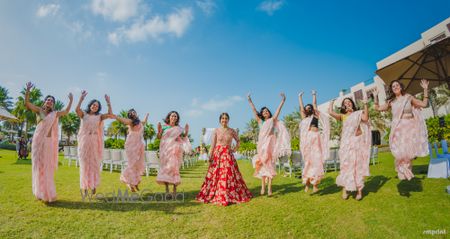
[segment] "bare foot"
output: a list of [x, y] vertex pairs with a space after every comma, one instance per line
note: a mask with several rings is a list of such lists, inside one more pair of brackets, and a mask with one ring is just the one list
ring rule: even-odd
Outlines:
[[362, 198], [362, 190], [358, 190], [357, 194], [355, 198], [356, 200], [360, 201]]
[[268, 190], [268, 195], [267, 193], [268, 197], [270, 197], [272, 196], [272, 190], [270, 190], [272, 189]]
[[93, 189], [92, 190], [92, 194], [94, 194], [95, 196], [96, 192], [96, 188], [95, 188]]
[[309, 186], [307, 185], [306, 184], [304, 189], [305, 193], [307, 193], [309, 189]]
[[313, 187], [313, 193], [315, 193], [319, 191], [318, 187], [319, 186], [315, 185]]
[[139, 187], [137, 186], [139, 185], [135, 185], [135, 189], [138, 191], [140, 191]]
[[342, 199], [347, 200], [348, 199], [348, 195], [346, 190], [344, 188], [342, 191]]
[[265, 194], [265, 190], [262, 186], [260, 193], [260, 195], [264, 195]]

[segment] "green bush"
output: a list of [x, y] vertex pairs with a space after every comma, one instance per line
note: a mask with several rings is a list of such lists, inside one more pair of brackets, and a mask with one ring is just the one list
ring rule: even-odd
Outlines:
[[299, 150], [299, 148], [300, 142], [298, 138], [295, 138], [291, 139], [291, 148], [294, 152], [295, 149], [295, 151]]
[[256, 146], [257, 148], [256, 144], [255, 144], [252, 142], [242, 142], [240, 145], [239, 151], [245, 151], [256, 150]]
[[15, 144], [7, 143], [4, 143], [0, 144], [0, 149], [12, 150], [16, 150], [16, 146]]
[[160, 144], [160, 139], [155, 139], [152, 143], [148, 144], [147, 150], [153, 151], [158, 150], [159, 150]]
[[449, 114], [445, 116], [444, 115], [445, 123], [445, 127], [440, 127], [439, 122], [439, 117], [433, 117], [426, 120], [426, 122], [428, 133], [428, 138], [429, 142], [437, 142], [443, 139], [450, 140], [450, 114]]
[[118, 139], [108, 138], [104, 143], [105, 148], [116, 149], [124, 149], [125, 140], [121, 139]]

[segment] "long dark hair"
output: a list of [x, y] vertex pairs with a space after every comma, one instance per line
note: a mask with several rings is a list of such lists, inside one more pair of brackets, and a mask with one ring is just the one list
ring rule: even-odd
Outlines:
[[351, 101], [352, 105], [352, 107], [353, 111], [357, 111], [359, 109], [356, 106], [355, 102], [349, 97], [345, 97], [347, 98], [344, 98], [341, 104], [340, 111], [341, 114], [345, 114], [346, 112], [346, 108], [344, 104], [344, 103], [346, 99]]
[[48, 98], [51, 98], [53, 101], [53, 108], [51, 108], [50, 107], [49, 112], [52, 112], [55, 106], [56, 101], [54, 96], [50, 95], [47, 95], [44, 99], [44, 101], [43, 108], [46, 109], [45, 102], [45, 100], [46, 102]]
[[101, 104], [98, 100], [94, 99], [92, 100], [91, 100], [87, 106], [86, 110], [84, 111], [89, 114], [91, 113], [91, 109], [90, 109], [92, 105], [96, 102], [98, 103], [98, 108], [97, 112], [93, 113], [96, 115], [100, 114], [101, 108], [102, 110]]
[[266, 109], [269, 113], [270, 116], [268, 117], [270, 118], [272, 117], [272, 113], [271, 112], [268, 108], [264, 106], [264, 108], [263, 106], [258, 114], [258, 116], [261, 120], [265, 120], [263, 116], [263, 111]]
[[[305, 111], [305, 115], [307, 116], [314, 115], [315, 111], [313, 106], [312, 104], [308, 104], [304, 106]], [[307, 107], [309, 106], [311, 110], [309, 111], [306, 110], [306, 106]]]
[[[135, 110], [133, 108], [129, 110], [127, 114], [127, 117], [132, 120], [132, 125], [135, 126], [139, 124], [140, 124], [140, 120], [137, 115]], [[136, 115], [133, 118], [132, 113], [133, 112], [135, 112]]]
[[228, 113], [224, 112], [220, 114], [219, 119], [219, 123], [220, 121], [223, 116], [227, 116], [228, 120], [230, 120], [230, 117]]
[[177, 115], [177, 121], [175, 123], [176, 127], [177, 126], [179, 125], [180, 117], [178, 112], [176, 111], [170, 111], [167, 115], [164, 120], [165, 123], [168, 124], [170, 123], [170, 115], [174, 113]]
[[389, 88], [387, 91], [387, 97], [386, 101], [389, 102], [393, 101], [395, 97], [395, 95], [392, 90], [392, 85], [396, 82], [400, 85], [401, 89], [401, 94], [404, 95], [405, 93], [405, 89], [404, 84], [397, 80], [395, 80], [390, 83]]

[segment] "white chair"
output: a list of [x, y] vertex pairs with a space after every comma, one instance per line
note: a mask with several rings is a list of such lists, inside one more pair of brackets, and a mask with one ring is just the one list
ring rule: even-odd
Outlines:
[[124, 167], [125, 169], [128, 163], [128, 160], [126, 156], [126, 152], [125, 150], [121, 150], [121, 159], [120, 164], [117, 165], [121, 167], [121, 173], [124, 169]]
[[330, 167], [336, 171], [337, 171], [339, 162], [338, 161], [338, 149], [330, 149], [330, 153], [329, 158], [324, 161], [324, 172], [328, 172], [327, 171]]
[[111, 174], [113, 169], [116, 165], [120, 164], [121, 160], [121, 151], [116, 149], [112, 149], [114, 150], [111, 150], [111, 160], [112, 160], [110, 164], [111, 165], [110, 168], [110, 172]]
[[68, 166], [70, 167], [72, 159], [74, 162], [75, 160], [76, 166], [77, 168], [78, 166], [79, 161], [78, 154], [78, 148], [75, 146], [71, 146], [69, 149], [70, 155], [68, 159], [69, 159], [69, 164]]
[[155, 169], [157, 172], [159, 169], [159, 160], [156, 151], [145, 151], [146, 175], [148, 178], [149, 172], [152, 170], [150, 169]]
[[429, 178], [448, 178], [450, 175], [450, 167], [448, 159], [443, 157], [439, 157], [437, 154], [435, 159], [433, 156], [433, 152], [432, 151], [431, 144], [429, 144], [429, 149], [430, 159], [427, 176]]
[[372, 146], [371, 151], [371, 157], [372, 165], [375, 165], [378, 160], [378, 146], [374, 145], [376, 146]]
[[64, 160], [65, 158], [68, 162], [70, 161], [69, 157], [70, 159], [70, 147], [68, 146], [64, 146], [63, 148], [64, 156]]
[[103, 152], [103, 157], [101, 165], [102, 170], [103, 169], [105, 165], [110, 167], [111, 169], [112, 165], [111, 150], [109, 149], [104, 149]]
[[276, 164], [276, 165], [278, 168], [278, 173], [282, 172], [281, 171], [281, 168], [284, 167], [284, 166], [287, 162], [289, 165], [289, 158], [288, 156], [284, 156], [279, 158], [278, 157]]
[[291, 158], [291, 163], [288, 162], [283, 164], [283, 166], [289, 170], [289, 174], [291, 178], [292, 177], [292, 173], [298, 169], [302, 170], [303, 168], [303, 163], [302, 156], [300, 151], [292, 151]]

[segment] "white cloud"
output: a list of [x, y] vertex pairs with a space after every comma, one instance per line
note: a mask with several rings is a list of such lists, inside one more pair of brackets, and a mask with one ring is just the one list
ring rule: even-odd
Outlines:
[[270, 16], [272, 16], [274, 12], [278, 10], [284, 5], [284, 1], [282, 0], [265, 0], [267, 1], [263, 1], [258, 7], [258, 9], [265, 12]]
[[205, 110], [212, 111], [222, 111], [226, 109], [243, 100], [243, 98], [239, 96], [232, 96], [225, 99], [221, 99], [219, 100], [215, 99], [211, 99], [205, 103], [201, 105], [201, 108]]
[[150, 39], [162, 41], [165, 36], [173, 35], [176, 37], [181, 37], [186, 31], [193, 20], [192, 8], [182, 8], [168, 15], [164, 18], [160, 16], [156, 16], [150, 19], [146, 20], [142, 18], [137, 21], [128, 28], [123, 27], [119, 28], [115, 31], [108, 34], [108, 40], [113, 44], [118, 45], [122, 40], [126, 40], [130, 42], [136, 42], [145, 41]]
[[186, 116], [189, 116], [193, 118], [199, 117], [199, 116], [203, 115], [203, 111], [202, 110], [192, 109], [193, 110], [189, 110], [186, 114], [188, 115]]
[[94, 14], [101, 15], [106, 18], [115, 21], [125, 21], [130, 18], [136, 16], [138, 12], [140, 0], [92, 0], [91, 9]]
[[217, 7], [216, 3], [212, 0], [197, 0], [196, 3], [199, 8], [208, 16], [212, 15]]
[[187, 110], [187, 115], [191, 117], [198, 117], [202, 115], [206, 111], [215, 112], [224, 111], [230, 108], [243, 100], [243, 97], [239, 96], [230, 96], [228, 97], [219, 99], [215, 98], [209, 100], [203, 103], [197, 98], [193, 98], [191, 104], [192, 108], [188, 111]]
[[56, 15], [56, 14], [59, 10], [60, 9], [60, 5], [58, 4], [48, 4], [46, 5], [42, 5], [37, 9], [36, 14], [37, 17], [43, 17], [52, 16]]
[[84, 40], [91, 38], [92, 38], [93, 34], [92, 33], [92, 29], [89, 27], [84, 23], [79, 21], [69, 22], [65, 22], [65, 20], [64, 19], [64, 24], [66, 27], [68, 29], [79, 38], [79, 39]]

